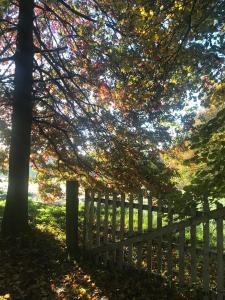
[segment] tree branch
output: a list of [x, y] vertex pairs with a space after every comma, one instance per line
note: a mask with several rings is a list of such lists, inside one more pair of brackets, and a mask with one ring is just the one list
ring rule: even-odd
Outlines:
[[2, 63], [10, 61], [14, 61], [15, 59], [15, 55], [11, 55], [13, 56], [0, 58], [0, 63]]
[[68, 47], [67, 46], [63, 46], [65, 47], [61, 47], [52, 49], [41, 49], [37, 47], [34, 48], [34, 53], [50, 53], [55, 52], [59, 53], [59, 52], [67, 50]]

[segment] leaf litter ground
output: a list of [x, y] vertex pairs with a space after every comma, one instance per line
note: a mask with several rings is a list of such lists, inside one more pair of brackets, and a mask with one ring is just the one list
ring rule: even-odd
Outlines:
[[[44, 300], [59, 299], [64, 300], [77, 299], [110, 300], [125, 299], [129, 300], [166, 299], [176, 300], [177, 299], [202, 299], [202, 296], [190, 290], [179, 291], [174, 287], [170, 287], [166, 281], [160, 277], [134, 270], [125, 270], [121, 271], [110, 269], [103, 269], [96, 267], [94, 263], [85, 260], [73, 261], [69, 260], [66, 252], [64, 231], [65, 227], [63, 220], [65, 216], [65, 209], [49, 205], [37, 204], [30, 202], [31, 226], [30, 232], [22, 237], [10, 241], [6, 240], [0, 239], [0, 300], [7, 299], [20, 300], [24, 299], [31, 300]], [[0, 216], [2, 213], [2, 207], [0, 202]]]

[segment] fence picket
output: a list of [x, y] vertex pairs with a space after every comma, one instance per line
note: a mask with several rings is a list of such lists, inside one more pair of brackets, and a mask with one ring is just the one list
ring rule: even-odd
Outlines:
[[[190, 227], [190, 231], [191, 247], [191, 282], [192, 284], [197, 281], [196, 264], [197, 260], [196, 259], [196, 224], [192, 224]], [[196, 210], [193, 208], [191, 213], [193, 218], [196, 216]]]
[[[203, 270], [203, 289], [206, 294], [208, 294], [209, 290], [209, 284], [210, 280], [209, 273], [209, 250], [210, 246], [209, 241], [209, 222], [208, 218], [206, 218], [204, 223], [203, 224], [203, 255], [204, 259]], [[206, 213], [210, 210], [209, 209], [208, 199], [204, 199], [204, 202], [203, 207], [204, 213]]]
[[[105, 194], [105, 202], [104, 219], [104, 226], [103, 237], [104, 243], [107, 243], [108, 241], [108, 234], [109, 218], [109, 213], [108, 204], [109, 198], [109, 194], [107, 191]], [[108, 251], [106, 251], [105, 254], [104, 260], [105, 264], [107, 264], [108, 258]]]
[[[220, 300], [224, 299], [223, 298], [224, 292], [224, 271], [223, 252], [223, 218], [221, 217], [216, 220], [217, 226], [217, 289], [218, 295], [217, 299]], [[217, 206], [218, 209], [222, 208], [222, 206], [223, 205], [219, 204]]]
[[[117, 221], [116, 219], [117, 215], [117, 197], [118, 197], [117, 193], [114, 192], [113, 194], [112, 209], [112, 242], [114, 242], [116, 241], [116, 237]], [[115, 263], [117, 262], [117, 251], [116, 249], [112, 251], [112, 262]]]
[[104, 238], [104, 242], [107, 243], [108, 239], [108, 228], [109, 216], [108, 205], [109, 195], [108, 191], [105, 195], [105, 208], [104, 215], [105, 213], [104, 218], [104, 234], [103, 232]]
[[113, 197], [112, 210], [112, 241], [115, 242], [116, 236], [116, 208], [117, 194], [115, 193], [113, 193]]
[[[167, 258], [167, 265], [168, 277], [171, 282], [172, 279], [172, 266], [173, 268], [172, 261], [172, 236], [171, 232], [168, 236], [168, 241]], [[173, 214], [172, 209], [170, 203], [168, 206], [168, 225], [171, 225], [173, 222]]]
[[131, 236], [133, 233], [133, 203], [134, 205], [133, 200], [133, 196], [134, 195], [130, 194], [129, 201], [129, 232]]
[[[150, 272], [152, 271], [152, 241], [150, 238], [147, 242], [147, 267]], [[152, 229], [152, 197], [150, 193], [148, 193], [148, 231], [151, 231]]]
[[[121, 198], [120, 205], [121, 203], [120, 220], [120, 239], [121, 241], [124, 237], [125, 223], [125, 194], [123, 193], [121, 194]], [[118, 265], [119, 263], [119, 268], [123, 268], [122, 267], [124, 260], [124, 258], [123, 247], [120, 247], [119, 252], [119, 260]]]
[[[143, 225], [143, 208], [142, 210], [143, 204], [143, 195], [140, 193], [138, 196], [138, 233], [140, 234], [142, 233]], [[137, 248], [137, 268], [141, 269], [142, 259], [142, 249], [143, 245], [142, 243], [138, 243]]]
[[148, 203], [148, 230], [152, 230], [153, 221], [152, 208], [152, 197], [150, 193], [148, 193], [148, 199], [147, 197]]
[[179, 281], [180, 285], [183, 285], [184, 283], [184, 279], [185, 261], [184, 249], [185, 245], [185, 228], [184, 226], [180, 226], [179, 231], [179, 263], [178, 261], [179, 267]]
[[96, 218], [96, 245], [99, 246], [100, 246], [100, 233], [101, 217], [101, 192], [99, 192], [98, 195], [97, 203]]
[[94, 216], [94, 190], [91, 190], [90, 197], [90, 213], [89, 217], [90, 221], [89, 226], [89, 247], [90, 249], [93, 245], [93, 232]]
[[89, 191], [87, 190], [85, 190], [85, 210], [84, 217], [85, 215], [84, 222], [84, 245], [86, 249], [88, 249], [89, 241], [89, 227], [90, 229], [89, 225], [90, 209], [90, 204]]
[[143, 225], [143, 208], [142, 210], [143, 202], [143, 195], [140, 193], [138, 197], [138, 233], [142, 233]]
[[[133, 233], [133, 196], [134, 195], [130, 194], [129, 199], [129, 235], [131, 236]], [[131, 264], [132, 264], [133, 252], [133, 244], [131, 243], [129, 243], [128, 248], [128, 263]]]
[[[162, 266], [164, 272], [164, 259], [162, 264], [163, 250], [166, 242], [167, 275], [168, 279], [172, 281], [173, 271], [173, 248], [177, 246], [173, 242], [173, 234], [178, 234], [179, 238], [178, 249], [178, 278], [180, 285], [184, 285], [186, 277], [190, 277], [192, 283], [197, 281], [197, 253], [203, 254], [202, 274], [203, 288], [206, 299], [210, 286], [210, 271], [209, 260], [212, 254], [212, 259], [217, 256], [217, 271], [216, 275], [218, 299], [223, 299], [224, 295], [223, 228], [223, 220], [225, 213], [225, 208], [220, 205], [215, 209], [210, 212], [208, 201], [204, 202], [203, 212], [196, 212], [196, 210], [191, 210], [191, 217], [181, 220], [177, 222], [173, 222], [173, 211], [170, 204], [164, 208], [162, 200], [159, 196], [158, 205], [154, 205], [150, 193], [148, 194], [147, 203], [143, 202], [143, 195], [139, 194], [137, 198], [139, 200], [134, 202], [134, 197], [131, 193], [127, 202], [125, 194], [120, 195], [113, 193], [111, 199], [108, 192], [104, 196], [99, 192], [97, 196], [93, 190], [85, 190], [84, 231], [84, 246], [94, 254], [97, 261], [113, 263], [116, 262], [121, 269], [124, 263], [124, 255], [130, 265], [133, 263], [133, 254], [135, 246], [136, 262], [136, 266], [141, 269], [144, 250], [142, 245], [146, 245], [146, 253], [144, 258], [147, 262], [147, 266], [148, 270], [152, 271], [152, 264], [153, 240], [156, 241], [156, 252], [157, 274], [162, 273]], [[190, 228], [190, 261], [191, 265], [190, 270], [190, 276], [186, 273], [185, 257], [187, 249], [185, 245], [185, 232], [186, 228]], [[210, 250], [210, 233], [209, 220], [216, 220], [217, 238], [217, 251]], [[197, 241], [196, 236], [197, 226], [203, 224], [203, 240], [202, 247], [197, 247]], [[125, 232], [125, 225], [126, 207], [129, 211], [128, 236]], [[153, 211], [157, 211], [157, 228], [153, 230]], [[142, 210], [147, 210], [147, 232], [143, 232], [143, 225], [146, 220]], [[168, 212], [168, 224], [162, 227], [163, 219], [163, 212]], [[134, 228], [134, 215], [136, 219], [136, 209], [137, 211], [137, 227]], [[104, 220], [101, 221], [101, 211], [104, 206]], [[109, 220], [109, 214], [112, 210], [112, 216]], [[109, 241], [111, 235], [110, 244]]]
[[125, 225], [125, 195], [124, 192], [121, 196], [121, 212], [120, 227], [120, 239], [123, 239], [124, 235]]
[[[157, 273], [159, 274], [161, 273], [162, 265], [162, 235], [160, 235], [158, 239], [157, 248]], [[160, 230], [162, 227], [162, 201], [160, 196], [159, 195], [158, 202], [157, 220], [157, 230]]]

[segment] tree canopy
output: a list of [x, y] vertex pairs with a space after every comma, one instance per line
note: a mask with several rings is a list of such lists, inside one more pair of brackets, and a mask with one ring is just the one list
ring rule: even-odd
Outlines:
[[193, 163], [195, 164], [195, 169], [189, 190], [196, 195], [206, 194], [214, 200], [217, 200], [224, 197], [224, 188], [225, 184], [224, 179], [224, 160], [223, 158], [225, 141], [224, 114], [224, 83], [217, 85], [213, 94], [207, 100], [207, 109], [205, 109], [199, 118], [191, 137], [191, 142], [190, 146], [193, 152], [192, 158], [188, 160], [188, 164]]
[[[77, 176], [86, 182], [100, 185], [106, 184], [122, 189], [136, 189], [144, 186], [156, 192], [167, 193], [174, 190], [173, 176], [175, 169], [164, 162], [164, 155], [170, 148], [175, 137], [173, 128], [179, 123], [182, 130], [187, 130], [192, 126], [193, 112], [189, 111], [183, 113], [191, 99], [209, 97], [221, 81], [224, 53], [224, 1], [178, 1], [119, 1], [92, 0], [86, 1], [59, 0], [43, 1], [34, 2], [33, 41], [33, 72], [32, 93], [33, 113], [31, 155], [31, 164], [39, 170], [40, 178], [52, 176], [66, 178]], [[18, 0], [12, 4], [3, 0], [4, 8], [0, 12], [1, 23], [0, 62], [1, 66], [0, 83], [0, 95], [2, 116], [1, 127], [6, 144], [9, 144], [15, 72], [14, 65], [17, 53], [16, 39], [18, 31]], [[221, 118], [221, 112], [217, 115]]]

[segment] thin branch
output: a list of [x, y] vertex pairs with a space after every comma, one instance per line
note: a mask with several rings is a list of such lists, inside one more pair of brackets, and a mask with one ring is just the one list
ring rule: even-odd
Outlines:
[[51, 53], [58, 52], [56, 53], [67, 50], [68, 47], [67, 46], [63, 46], [65, 47], [61, 47], [52, 49], [41, 49], [37, 47], [34, 48], [34, 53], [42, 53], [40, 54], [45, 53]]
[[15, 55], [11, 55], [13, 56], [0, 58], [0, 63], [2, 63], [10, 61], [14, 61], [15, 59]]
[[58, 0], [58, 2], [59, 2], [64, 6], [71, 12], [76, 15], [82, 18], [92, 22], [96, 22], [96, 20], [91, 17], [84, 14], [80, 12], [73, 8], [62, 0]]

